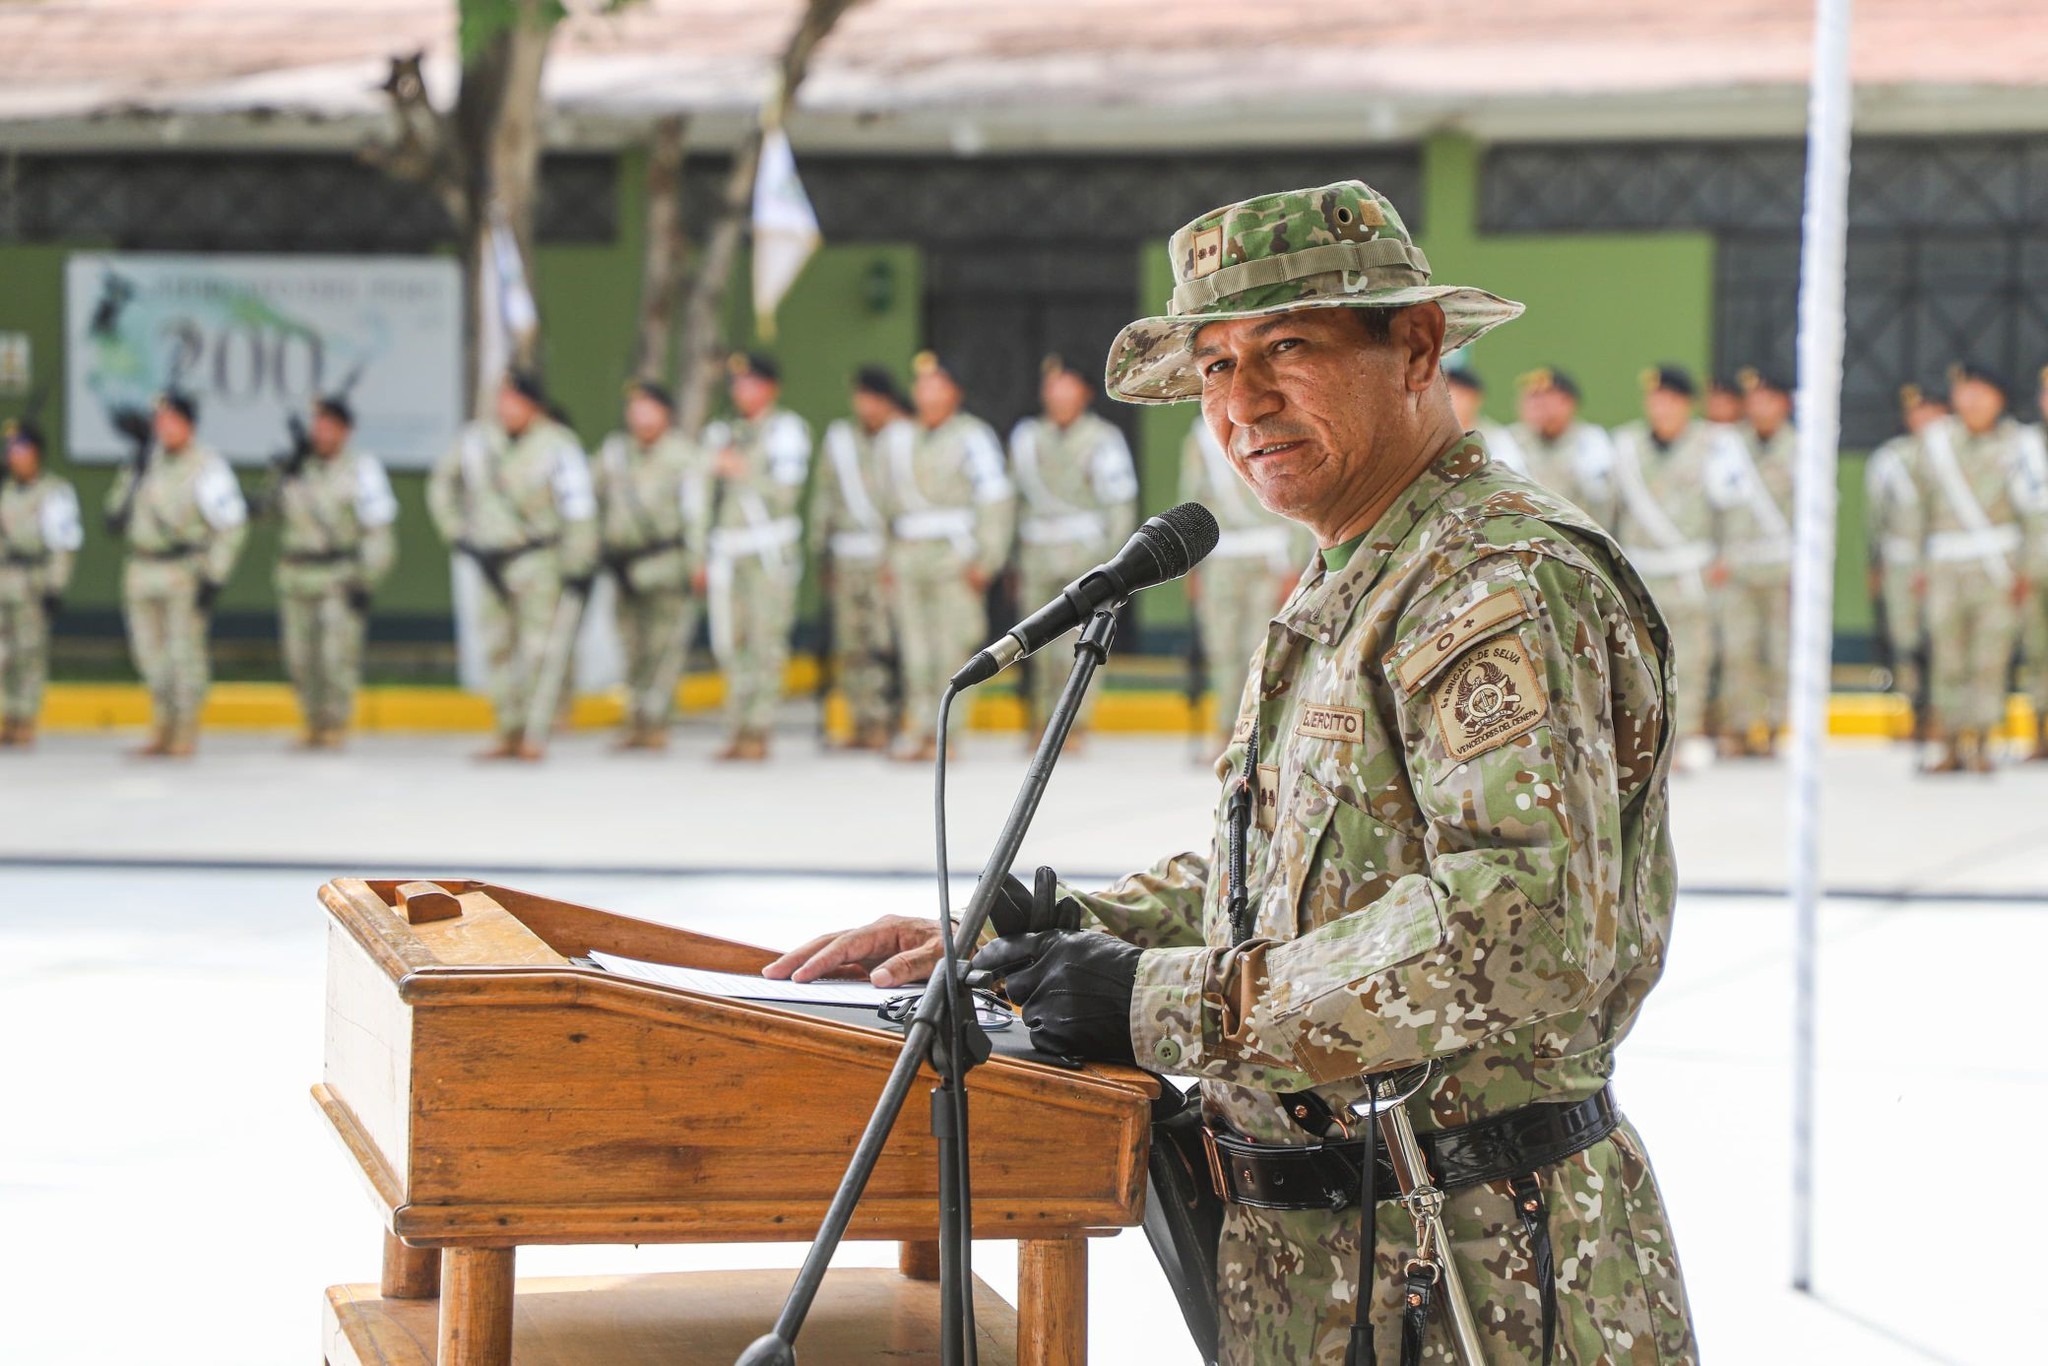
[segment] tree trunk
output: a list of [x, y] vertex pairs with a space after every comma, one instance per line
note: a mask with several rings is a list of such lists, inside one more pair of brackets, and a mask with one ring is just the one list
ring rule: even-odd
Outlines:
[[719, 377], [719, 325], [726, 293], [748, 219], [765, 127], [780, 124], [805, 76], [816, 48], [857, 0], [808, 0], [804, 15], [791, 35], [778, 65], [779, 85], [760, 125], [750, 131], [736, 152], [721, 204], [695, 268], [684, 308], [678, 369], [679, 427], [693, 436], [707, 418]]
[[[490, 197], [481, 216], [488, 225], [494, 212], [501, 216], [516, 243], [529, 290], [537, 287], [534, 246], [541, 151], [541, 78], [553, 25], [542, 15], [544, 0], [519, 0], [517, 20], [500, 35], [506, 46], [502, 93], [487, 152], [486, 185]], [[530, 368], [539, 360], [539, 329], [514, 340], [513, 364]]]
[[658, 120], [650, 139], [644, 187], [645, 211], [640, 327], [634, 362], [635, 376], [657, 381], [669, 374], [685, 262], [688, 246], [682, 226], [681, 203], [682, 173], [685, 156], [687, 121], [679, 115]]

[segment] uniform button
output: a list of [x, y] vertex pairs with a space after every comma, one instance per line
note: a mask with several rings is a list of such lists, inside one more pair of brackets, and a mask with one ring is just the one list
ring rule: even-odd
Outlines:
[[1183, 1051], [1178, 1041], [1168, 1038], [1158, 1040], [1154, 1051], [1156, 1059], [1163, 1065], [1172, 1066], [1180, 1061]]

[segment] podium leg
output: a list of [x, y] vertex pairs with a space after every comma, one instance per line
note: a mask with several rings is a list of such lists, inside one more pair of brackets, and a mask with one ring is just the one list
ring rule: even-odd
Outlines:
[[437, 1366], [510, 1366], [512, 1343], [515, 1248], [450, 1248], [443, 1252], [442, 1291], [439, 1315]]
[[1019, 1256], [1018, 1366], [1085, 1366], [1087, 1351], [1087, 1240], [1074, 1238], [1021, 1241]]
[[380, 1293], [385, 1299], [433, 1299], [439, 1294], [441, 1265], [440, 1249], [410, 1247], [387, 1231], [384, 1240]]
[[941, 1267], [938, 1244], [934, 1241], [906, 1241], [899, 1244], [899, 1273], [906, 1278], [919, 1281], [936, 1281], [940, 1279]]

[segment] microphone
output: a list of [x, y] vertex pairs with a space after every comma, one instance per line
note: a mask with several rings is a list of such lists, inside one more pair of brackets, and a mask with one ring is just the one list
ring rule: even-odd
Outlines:
[[1214, 515], [1199, 502], [1187, 502], [1146, 520], [1112, 559], [1092, 569], [988, 647], [976, 653], [949, 681], [958, 690], [984, 682], [1010, 665], [1084, 624], [1101, 606], [1128, 598], [1139, 591], [1181, 576], [1215, 549], [1221, 533]]

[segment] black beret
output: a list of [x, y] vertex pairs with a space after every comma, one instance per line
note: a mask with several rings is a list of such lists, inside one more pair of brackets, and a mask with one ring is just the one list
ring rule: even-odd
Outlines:
[[548, 402], [544, 386], [538, 374], [527, 369], [515, 367], [506, 371], [502, 381], [502, 385], [537, 405], [545, 407]]
[[656, 402], [673, 415], [676, 405], [672, 391], [658, 381], [652, 379], [635, 377], [626, 384], [625, 391], [627, 397], [644, 396]]
[[924, 350], [913, 356], [912, 367], [914, 374], [920, 377], [930, 373], [940, 373], [957, 385], [959, 384], [957, 373], [939, 354], [931, 350]]
[[31, 419], [10, 419], [5, 426], [4, 432], [6, 445], [25, 444], [37, 450], [39, 454], [46, 451], [45, 435], [39, 426]]
[[314, 404], [315, 413], [324, 414], [346, 426], [353, 428], [356, 421], [352, 406], [345, 396], [336, 394], [319, 397]]
[[157, 402], [158, 406], [169, 409], [179, 414], [189, 423], [196, 423], [198, 416], [198, 405], [195, 397], [185, 391], [170, 389], [158, 395]]
[[2003, 372], [1989, 365], [1972, 360], [1963, 360], [1952, 364], [1947, 372], [1951, 386], [1966, 380], [1972, 380], [1988, 384], [1997, 389], [2002, 396], [2009, 398], [2012, 392], [2009, 380]]
[[728, 370], [734, 378], [750, 375], [774, 383], [779, 383], [782, 377], [779, 364], [774, 357], [758, 352], [734, 353], [728, 360]]
[[1696, 396], [1697, 391], [1692, 376], [1683, 368], [1674, 364], [1665, 363], [1644, 370], [1638, 378], [1645, 393], [1663, 390], [1689, 398]]
[[1452, 384], [1479, 393], [1485, 393], [1485, 384], [1477, 372], [1466, 368], [1447, 368], [1445, 372], [1447, 380]]
[[1778, 372], [1751, 367], [1746, 367], [1738, 373], [1737, 380], [1742, 392], [1746, 393], [1761, 389], [1789, 397], [1794, 393], [1794, 386], [1788, 378]]
[[1042, 378], [1048, 378], [1055, 374], [1064, 373], [1072, 376], [1093, 387], [1096, 382], [1095, 378], [1081, 368], [1068, 362], [1062, 353], [1048, 353], [1042, 360], [1040, 369]]
[[852, 378], [852, 386], [855, 390], [886, 399], [899, 408], [906, 407], [905, 401], [892, 374], [884, 367], [872, 364], [863, 366], [856, 370]]
[[1517, 386], [1520, 392], [1527, 393], [1553, 389], [1575, 400], [1580, 399], [1580, 390], [1569, 373], [1552, 366], [1529, 371], [1518, 377]]

